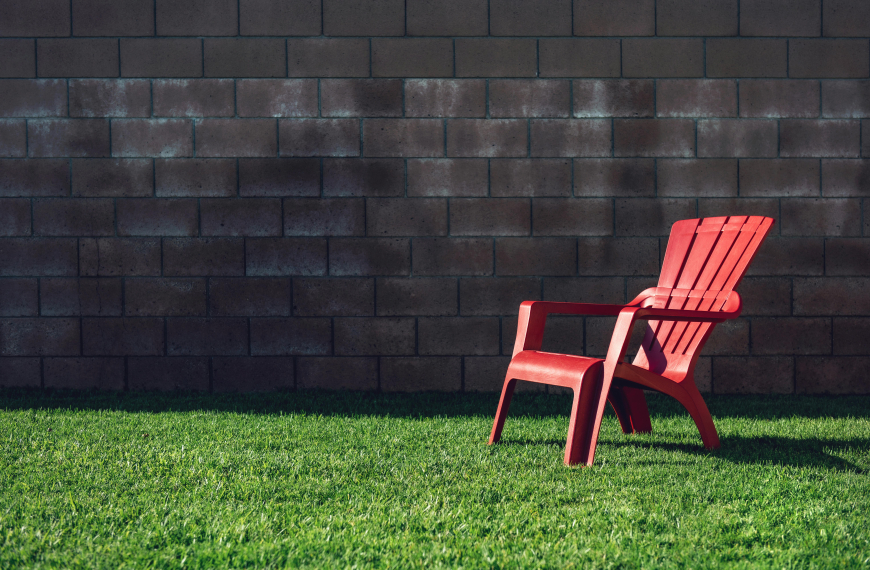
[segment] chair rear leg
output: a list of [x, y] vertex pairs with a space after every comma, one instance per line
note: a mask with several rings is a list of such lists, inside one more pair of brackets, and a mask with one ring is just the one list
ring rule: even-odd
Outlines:
[[516, 379], [510, 377], [510, 372], [505, 381], [499, 404], [497, 410], [490, 438], [488, 443], [491, 445], [499, 441], [517, 381]]
[[651, 421], [643, 389], [628, 387], [623, 387], [621, 390], [625, 399], [629, 414], [632, 429], [634, 433], [648, 433], [652, 432]]
[[620, 423], [623, 433], [628, 434], [633, 433], [629, 407], [624, 394], [621, 388], [612, 387], [606, 399], [613, 409]]
[[708, 409], [700, 393], [691, 378], [681, 382], [682, 393], [678, 399], [688, 412], [693, 419], [700, 433], [705, 448], [710, 449], [716, 449], [720, 447], [719, 437], [713, 421]]

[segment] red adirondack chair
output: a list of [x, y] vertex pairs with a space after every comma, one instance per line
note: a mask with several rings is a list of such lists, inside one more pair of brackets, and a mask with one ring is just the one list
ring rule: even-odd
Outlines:
[[[647, 289], [626, 305], [528, 301], [521, 303], [516, 341], [489, 442], [493, 444], [499, 441], [517, 379], [572, 388], [574, 395], [564, 460], [566, 464], [593, 463], [600, 425], [606, 402], [611, 404], [625, 433], [644, 433], [652, 430], [643, 390], [653, 390], [677, 398], [694, 420], [707, 449], [719, 447], [718, 434], [706, 405], [695, 384], [693, 373], [700, 352], [716, 323], [739, 316], [742, 306], [741, 298], [734, 290], [774, 222], [772, 218], [753, 216], [732, 216], [678, 221], [673, 225], [657, 287]], [[594, 315], [618, 316], [606, 359], [540, 352], [547, 314]], [[649, 321], [643, 342], [632, 364], [623, 361], [633, 324], [639, 320]]]

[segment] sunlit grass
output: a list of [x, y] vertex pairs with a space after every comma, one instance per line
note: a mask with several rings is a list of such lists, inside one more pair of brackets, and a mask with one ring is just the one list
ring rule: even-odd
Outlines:
[[279, 567], [480, 568], [689, 567], [854, 568], [870, 566], [870, 398], [712, 397], [708, 400], [723, 442], [721, 451], [705, 452], [692, 420], [668, 399], [650, 398], [654, 434], [645, 436], [623, 436], [613, 415], [606, 417], [594, 468], [565, 468], [562, 461], [570, 402], [566, 397], [518, 394], [500, 445], [486, 446], [497, 395], [384, 395], [305, 393], [252, 396], [42, 393], [0, 390], [0, 568], [250, 568]]

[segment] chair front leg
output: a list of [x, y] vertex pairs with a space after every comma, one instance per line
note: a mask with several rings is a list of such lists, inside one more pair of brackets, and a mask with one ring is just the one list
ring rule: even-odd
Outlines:
[[510, 377], [510, 369], [504, 383], [503, 389], [489, 440], [489, 446], [499, 441], [510, 405], [515, 388], [517, 380]]

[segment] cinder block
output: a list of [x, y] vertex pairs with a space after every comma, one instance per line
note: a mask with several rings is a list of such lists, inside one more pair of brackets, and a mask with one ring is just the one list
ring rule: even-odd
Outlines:
[[110, 148], [109, 121], [104, 119], [44, 119], [28, 121], [28, 141], [30, 157], [110, 157]]
[[[703, 349], [704, 354], [714, 356], [749, 355], [749, 322], [745, 319], [732, 319], [719, 324], [715, 327]], [[754, 347], [759, 345], [759, 338], [753, 337]], [[762, 353], [753, 351], [753, 355]]]
[[476, 38], [472, 39], [455, 39], [455, 73], [457, 77], [535, 77], [537, 73], [536, 39], [513, 39]]
[[69, 198], [65, 199], [49, 198], [40, 198], [33, 201], [33, 225], [34, 235], [53, 236], [107, 236], [114, 235], [114, 206], [111, 199], [95, 198]]
[[[209, 283], [209, 315], [216, 317], [239, 316], [252, 317], [273, 317], [290, 315], [290, 279], [283, 278], [245, 277], [247, 278], [210, 278]], [[252, 334], [254, 329], [252, 325]]]
[[10, 79], [0, 81], [0, 117], [20, 117], [24, 118], [51, 117], [63, 117], [67, 115], [67, 89], [66, 82], [62, 80], [24, 79]]
[[455, 316], [458, 312], [458, 284], [456, 279], [444, 278], [378, 278], [377, 283], [377, 292], [376, 303], [378, 316]]
[[380, 359], [381, 389], [385, 392], [419, 392], [423, 391], [456, 392], [461, 389], [461, 382], [462, 370], [460, 357], [453, 358], [386, 357]]
[[200, 201], [200, 223], [202, 236], [280, 236], [282, 232], [282, 207], [280, 199], [274, 198], [235, 198], [233, 199], [204, 199]]
[[488, 191], [488, 161], [484, 159], [412, 159], [407, 161], [407, 196], [414, 197], [456, 196], [464, 197], [485, 196]]
[[73, 276], [78, 274], [78, 253], [76, 240], [68, 238], [13, 238], [0, 240], [0, 277], [17, 276]]
[[576, 38], [566, 39], [539, 39], [539, 71], [541, 77], [617, 77], [621, 76], [620, 43], [619, 39], [596, 39]]
[[369, 196], [380, 197], [403, 196], [405, 184], [404, 165], [403, 159], [325, 159], [323, 163], [323, 195], [330, 197], [362, 197]]
[[531, 224], [531, 211], [529, 199], [511, 198], [457, 198], [451, 200], [450, 217], [450, 235], [455, 236], [530, 236]]
[[281, 39], [265, 38], [251, 39], [247, 38], [204, 39], [204, 77], [286, 77], [287, 72], [285, 40]]
[[160, 239], [124, 238], [79, 238], [79, 269], [80, 275], [93, 277], [100, 276], [141, 276], [160, 275]]
[[821, 32], [821, 0], [742, 0], [740, 16], [740, 34], [746, 36], [819, 36]]
[[36, 57], [35, 40], [31, 39], [0, 39], [0, 52], [5, 54], [4, 58], [0, 61], [0, 78], [31, 78], [36, 76]]
[[656, 34], [662, 36], [738, 36], [738, 0], [659, 0], [656, 5]]
[[64, 196], [70, 194], [70, 174], [69, 161], [62, 159], [39, 159], [37, 160], [6, 160], [0, 161], [0, 196], [8, 197], [23, 196]]
[[819, 116], [819, 101], [820, 95], [818, 82], [814, 81], [792, 80], [741, 80], [740, 85], [740, 99], [739, 104], [741, 117], [760, 118], [815, 118]]
[[704, 77], [704, 45], [702, 39], [669, 39], [657, 38], [653, 39], [637, 38], [623, 39], [622, 46], [622, 61], [623, 77]]
[[862, 144], [861, 155], [866, 158], [870, 158], [870, 121], [866, 120], [861, 121], [862, 127]]
[[860, 127], [857, 120], [808, 120], [792, 119], [780, 121], [780, 155], [784, 157], [841, 157], [858, 158], [860, 151]]
[[410, 79], [405, 81], [405, 115], [409, 117], [484, 117], [486, 113], [486, 81], [474, 79]]
[[324, 279], [302, 279], [298, 278], [293, 280], [293, 315], [298, 316], [374, 316], [375, 298], [375, 284], [374, 279], [361, 278], [333, 278]]
[[120, 80], [80, 79], [70, 81], [69, 88], [69, 112], [71, 117], [116, 117], [120, 118], [135, 117], [148, 117], [151, 113], [151, 91], [150, 82], [145, 80]]
[[239, 196], [320, 196], [320, 161], [316, 159], [288, 159], [255, 158], [239, 160]]
[[833, 353], [837, 355], [864, 355], [866, 352], [866, 340], [870, 334], [870, 318], [833, 318]]
[[260, 157], [277, 156], [278, 151], [277, 130], [277, 121], [270, 119], [200, 119], [195, 122], [196, 152], [198, 157]]
[[695, 123], [690, 119], [615, 119], [614, 124], [614, 155], [624, 157], [691, 157], [695, 155]]
[[615, 199], [615, 235], [632, 236], [668, 236], [672, 226], [676, 221], [698, 217], [695, 200], [674, 198], [659, 198], [657, 199]]
[[777, 145], [778, 137], [778, 123], [772, 120], [754, 119], [705, 119], [697, 121], [697, 157], [776, 157], [778, 153]]
[[870, 81], [822, 81], [822, 117], [829, 118], [855, 118], [870, 117]]
[[783, 236], [809, 236], [814, 235], [837, 236], [856, 236], [861, 235], [861, 208], [858, 200], [852, 199], [824, 198], [805, 199], [797, 198], [781, 199], [781, 231]]
[[294, 275], [313, 276], [326, 274], [327, 266], [327, 244], [325, 239], [299, 238], [263, 238], [263, 239], [246, 239], [246, 276], [273, 276]]
[[613, 202], [609, 199], [537, 198], [532, 201], [533, 236], [604, 236], [613, 235]]
[[33, 278], [15, 278], [11, 279], [0, 279], [0, 317], [18, 317], [37, 316], [39, 309], [37, 280]]
[[231, 392], [270, 392], [292, 390], [295, 385], [293, 359], [276, 357], [214, 357], [212, 361], [213, 383], [213, 390], [220, 393]]
[[600, 157], [611, 156], [611, 121], [599, 119], [551, 119], [549, 120], [533, 120], [530, 127], [531, 147], [531, 156], [538, 157]]
[[168, 356], [240, 356], [248, 354], [248, 320], [241, 318], [222, 318], [218, 319], [190, 317], [179, 317], [166, 319], [167, 351]]
[[678, 197], [736, 197], [738, 184], [738, 161], [734, 159], [675, 159], [657, 161], [657, 191], [659, 196]]
[[660, 270], [659, 255], [659, 241], [655, 238], [620, 238], [598, 237], [584, 237], [578, 239], [579, 276], [657, 276]]
[[172, 38], [150, 38], [144, 39], [136, 38], [120, 39], [121, 77], [202, 77], [203, 73], [202, 41], [198, 39]]
[[[786, 238], [768, 237], [763, 244], [749, 268], [748, 275], [776, 275], [793, 276], [822, 275], [824, 263], [823, 246], [823, 240], [818, 238]], [[744, 212], [750, 211], [754, 213], [761, 210], [752, 208], [751, 204], [746, 204], [740, 210]], [[700, 217], [706, 216], [702, 207]]]
[[40, 39], [37, 42], [37, 69], [39, 77], [119, 77], [119, 44], [117, 39]]
[[40, 298], [40, 312], [42, 316], [122, 316], [122, 294], [123, 284], [121, 278], [42, 278], [40, 282], [39, 290]]
[[796, 78], [865, 78], [870, 76], [870, 39], [856, 39], [852, 40], [842, 39], [791, 39], [789, 43], [789, 76]]
[[153, 191], [153, 167], [151, 161], [146, 159], [72, 159], [72, 192], [73, 196], [94, 197], [116, 197], [151, 196]]
[[323, 34], [329, 36], [400, 36], [405, 34], [405, 5], [404, 0], [323, 0]]
[[41, 359], [37, 357], [30, 358], [24, 357], [6, 357], [0, 360], [0, 386], [7, 388], [37, 388], [41, 387], [42, 380], [41, 375]]
[[[608, 303], [620, 304], [625, 302], [624, 288], [626, 283], [623, 277], [590, 278], [586, 277], [581, 278], [569, 277], [548, 277], [543, 280], [543, 286], [544, 290], [543, 299], [549, 301], [567, 302]], [[629, 299], [634, 295], [634, 290], [629, 290]]]
[[155, 390], [164, 391], [174, 391], [178, 390], [193, 391], [209, 391], [209, 358], [171, 357], [136, 357], [128, 359], [128, 386], [131, 391]]
[[153, 81], [153, 113], [155, 117], [228, 117], [235, 115], [234, 104], [234, 81], [229, 79], [159, 79]]
[[415, 351], [415, 319], [411, 318], [362, 317], [334, 318], [334, 349], [336, 355], [362, 356], [367, 355], [413, 355]]
[[291, 38], [287, 40], [288, 64], [288, 77], [368, 77], [370, 73], [370, 63], [369, 40], [365, 38], [350, 38], [346, 39], [324, 38]]
[[586, 80], [573, 82], [573, 111], [574, 117], [582, 118], [593, 117], [654, 117], [655, 105], [655, 88], [653, 80]]
[[297, 387], [301, 389], [352, 390], [374, 391], [378, 389], [379, 382], [378, 375], [378, 357], [353, 357], [347, 358], [325, 357], [304, 357], [296, 359]]
[[759, 278], [748, 277], [743, 280], [737, 289], [743, 301], [742, 316], [752, 316], [756, 315], [767, 316], [786, 316], [791, 314], [791, 278]]
[[74, 36], [149, 36], [154, 35], [155, 27], [153, 2], [137, 0], [74, 0], [71, 7], [73, 27], [72, 31]]
[[783, 159], [764, 160], [740, 159], [740, 195], [758, 197], [793, 196], [800, 196], [804, 197], [820, 195], [820, 166], [818, 160], [802, 159], [787, 160]]
[[237, 187], [236, 161], [232, 159], [157, 159], [155, 163], [155, 195], [159, 197], [227, 197], [236, 195]]
[[118, 235], [125, 236], [196, 236], [198, 232], [198, 209], [196, 199], [152, 199], [137, 199], [117, 200], [116, 205], [117, 227]]
[[80, 354], [80, 340], [79, 319], [73, 318], [8, 318], [0, 320], [0, 356], [72, 356]]
[[31, 236], [31, 200], [24, 198], [0, 198], [0, 236]]
[[862, 160], [822, 160], [822, 194], [827, 197], [870, 196], [870, 161]]
[[655, 0], [574, 0], [573, 10], [574, 28], [574, 35], [583, 36], [650, 36], [655, 35]]
[[414, 240], [412, 248], [415, 275], [472, 275], [477, 276], [492, 275], [493, 269], [494, 248], [492, 240], [485, 238], [425, 238]]
[[280, 120], [278, 124], [281, 156], [313, 157], [318, 156], [343, 157], [348, 156], [360, 156], [360, 121], [356, 119], [300, 119], [298, 120]]
[[[585, 322], [585, 342], [584, 355], [593, 357], [604, 358], [608, 351], [615, 325], [615, 317], [586, 317]], [[645, 332], [647, 328], [646, 322], [636, 324], [632, 330], [626, 354], [630, 359], [636, 354], [642, 341]]]
[[300, 198], [300, 199], [284, 199], [284, 235], [313, 236], [361, 236], [365, 234], [365, 205], [363, 200], [359, 198], [331, 199], [320, 199]]
[[[321, 34], [322, 24], [321, 2], [317, 0], [293, 0], [282, 2], [275, 2], [271, 0], [239, 0], [239, 29], [241, 35], [262, 36], [316, 36]], [[292, 369], [290, 377], [292, 388]]]
[[188, 119], [130, 119], [128, 120], [114, 120], [112, 126], [112, 155], [118, 157], [156, 157], [161, 158], [192, 157], [194, 129], [192, 121]]
[[737, 117], [737, 83], [733, 80], [704, 79], [705, 80], [661, 80], [657, 82], [656, 113], [657, 117]]
[[408, 238], [335, 238], [330, 240], [329, 249], [329, 274], [335, 276], [376, 276], [409, 275], [411, 270], [410, 261], [410, 244]]
[[158, 316], [162, 317], [181, 316], [204, 316], [207, 310], [206, 299], [206, 279], [171, 279], [154, 278], [150, 279], [125, 279], [125, 316]]
[[492, 160], [490, 164], [491, 184], [490, 192], [492, 197], [517, 197], [560, 196], [565, 197], [571, 195], [571, 160], [523, 159]]
[[25, 2], [17, 1], [4, 2], [0, 8], [0, 36], [69, 36], [71, 31], [69, 0], [34, 0]]
[[46, 358], [43, 363], [44, 387], [58, 389], [74, 389], [83, 390], [87, 389], [110, 390], [124, 390], [124, 358]]
[[406, 3], [406, 15], [407, 35], [414, 36], [481, 36], [488, 35], [489, 17], [487, 0], [442, 0], [438, 2], [431, 2], [427, 0], [411, 0]]
[[244, 251], [244, 240], [237, 238], [174, 238], [163, 240], [163, 274], [169, 276], [241, 276], [245, 274]]
[[572, 32], [571, 14], [572, 14], [571, 0], [491, 0], [489, 7], [489, 24], [490, 34], [496, 36], [570, 36]]
[[786, 77], [788, 66], [787, 41], [783, 39], [712, 38], [706, 41], [706, 77]]
[[561, 238], [497, 238], [495, 256], [496, 274], [505, 276], [524, 275], [575, 275], [577, 271], [577, 247], [575, 239]]
[[468, 119], [454, 119], [447, 122], [447, 155], [453, 157], [525, 157], [528, 153], [528, 142], [527, 137], [528, 127], [526, 121], [514, 119], [494, 119], [490, 120]]
[[104, 317], [100, 318], [82, 318], [82, 348], [84, 356], [162, 356], [164, 352], [164, 322], [162, 318], [129, 318]]
[[454, 69], [453, 41], [449, 39], [414, 39], [408, 38], [394, 39], [372, 39], [372, 77], [452, 77]]
[[272, 79], [244, 79], [236, 82], [236, 101], [239, 117], [316, 117], [318, 113], [318, 90], [317, 81], [313, 79], [290, 79], [286, 80]]
[[364, 154], [368, 157], [439, 157], [444, 155], [444, 126], [442, 120], [432, 119], [371, 119], [363, 121]]
[[[497, 393], [501, 392], [505, 379], [505, 375], [510, 361], [510, 357], [464, 357], [464, 391], [469, 392], [480, 392]], [[519, 381], [516, 388], [516, 392], [529, 391], [528, 387], [533, 391], [545, 391], [545, 385]]]
[[448, 226], [447, 215], [447, 200], [439, 198], [371, 198], [366, 201], [366, 235], [373, 236], [442, 236], [447, 235]]
[[870, 5], [860, 0], [825, 0], [822, 6], [823, 35], [831, 37], [853, 37], [870, 36]]
[[806, 394], [870, 394], [870, 384], [867, 380], [866, 371], [870, 363], [870, 358], [864, 357], [799, 357], [796, 360], [795, 380], [797, 393]]
[[617, 196], [638, 197], [655, 195], [655, 160], [642, 159], [574, 159], [574, 190], [575, 196], [591, 197], [595, 196], [606, 197]]
[[229, 36], [238, 34], [238, 2], [234, 0], [156, 0], [156, 33], [160, 36]]
[[402, 116], [402, 81], [395, 79], [329, 79], [321, 81], [321, 107], [322, 115], [326, 117], [398, 117]]
[[794, 392], [794, 358], [779, 356], [777, 357], [713, 357], [712, 374], [712, 384], [713, 392], [719, 394], [790, 394]]
[[788, 355], [831, 354], [832, 344], [832, 327], [830, 318], [799, 318], [775, 317], [773, 318], [753, 318], [752, 323], [752, 353], [758, 355]]
[[825, 277], [823, 278], [798, 278], [794, 280], [794, 298], [793, 311], [796, 316], [865, 316], [870, 310], [870, 297], [865, 293], [870, 285], [870, 279], [863, 277]]
[[517, 315], [522, 302], [528, 300], [541, 300], [541, 278], [531, 277], [510, 278], [500, 277], [498, 278], [466, 278], [460, 279], [460, 314], [464, 316], [489, 315]]

